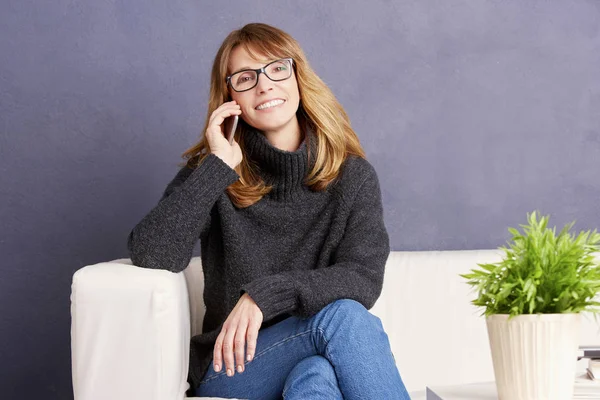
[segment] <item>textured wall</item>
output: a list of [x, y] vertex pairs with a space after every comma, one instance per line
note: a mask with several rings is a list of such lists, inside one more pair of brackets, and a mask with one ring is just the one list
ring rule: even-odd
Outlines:
[[228, 32], [248, 22], [262, 21], [285, 29], [301, 43], [312, 65], [341, 101], [381, 178], [387, 223], [394, 250], [495, 248], [507, 240], [506, 227], [524, 222], [525, 213], [536, 208], [553, 215], [551, 222], [559, 225], [577, 219], [576, 228], [587, 229], [598, 225], [600, 153], [600, 1], [370, 1], [300, 1], [115, 1], [44, 2], [5, 0], [0, 5], [0, 247], [2, 274], [0, 284], [0, 392], [5, 399], [70, 399], [69, 297], [72, 272], [85, 265], [126, 256], [126, 237], [133, 225], [154, 206], [168, 181], [174, 176], [182, 152], [197, 139], [204, 119], [210, 66], [216, 50]]

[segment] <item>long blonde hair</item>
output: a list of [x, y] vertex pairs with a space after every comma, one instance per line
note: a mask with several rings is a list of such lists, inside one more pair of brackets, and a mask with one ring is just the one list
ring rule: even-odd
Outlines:
[[[217, 52], [213, 63], [207, 115], [202, 133], [207, 130], [209, 118], [214, 110], [230, 99], [225, 79], [228, 74], [229, 57], [234, 47], [242, 45], [251, 55], [254, 51], [273, 59], [291, 57], [294, 61], [294, 69], [299, 87], [300, 103], [297, 115], [301, 127], [312, 129], [317, 140], [314, 165], [304, 183], [314, 191], [322, 191], [336, 178], [345, 159], [350, 155], [366, 158], [364, 151], [346, 113], [331, 91], [312, 69], [298, 43], [287, 33], [277, 28], [261, 23], [250, 23], [228, 35]], [[271, 191], [272, 187], [265, 184], [255, 167], [247, 159], [244, 147], [243, 138], [246, 130], [251, 128], [240, 119], [240, 123], [236, 133], [236, 139], [242, 150], [243, 160], [235, 169], [241, 178], [227, 188], [228, 195], [236, 207], [243, 208], [254, 204]], [[183, 165], [193, 168], [198, 166], [210, 151], [205, 135], [195, 144], [182, 154], [182, 158], [187, 159]]]

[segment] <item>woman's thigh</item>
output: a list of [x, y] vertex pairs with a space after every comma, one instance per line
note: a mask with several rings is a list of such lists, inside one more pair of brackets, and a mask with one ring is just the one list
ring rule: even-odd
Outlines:
[[295, 366], [304, 359], [318, 354], [313, 338], [312, 328], [303, 320], [296, 317], [291, 317], [260, 331], [258, 335], [254, 359], [250, 362], [245, 362], [243, 373], [235, 373], [233, 377], [228, 377], [225, 372], [226, 368], [222, 367], [220, 372], [215, 372], [211, 363], [208, 370], [196, 391], [196, 396], [234, 397], [254, 399], [281, 399], [286, 378]]

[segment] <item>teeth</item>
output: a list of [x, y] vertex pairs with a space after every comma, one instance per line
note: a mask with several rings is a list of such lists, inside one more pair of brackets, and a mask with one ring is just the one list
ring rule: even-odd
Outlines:
[[268, 102], [257, 107], [255, 108], [258, 110], [260, 110], [275, 106], [276, 106], [283, 103], [285, 101], [281, 100], [274, 100], [269, 102]]

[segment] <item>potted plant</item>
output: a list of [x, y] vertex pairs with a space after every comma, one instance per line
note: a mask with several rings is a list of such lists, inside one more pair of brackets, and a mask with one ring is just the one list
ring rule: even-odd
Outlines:
[[596, 230], [584, 232], [574, 235], [569, 232], [575, 222], [568, 224], [556, 236], [556, 228], [547, 228], [549, 216], [543, 216], [538, 220], [536, 211], [527, 215], [528, 225], [521, 225], [523, 233], [513, 228], [508, 228], [512, 236], [507, 247], [500, 247], [505, 253], [500, 262], [489, 264], [480, 264], [469, 273], [460, 275], [479, 293], [471, 303], [484, 309], [497, 388], [500, 400], [572, 399], [578, 347], [580, 318], [580, 312], [598, 313], [600, 303], [594, 299], [600, 290], [600, 268], [594, 254], [600, 250], [600, 235]]

